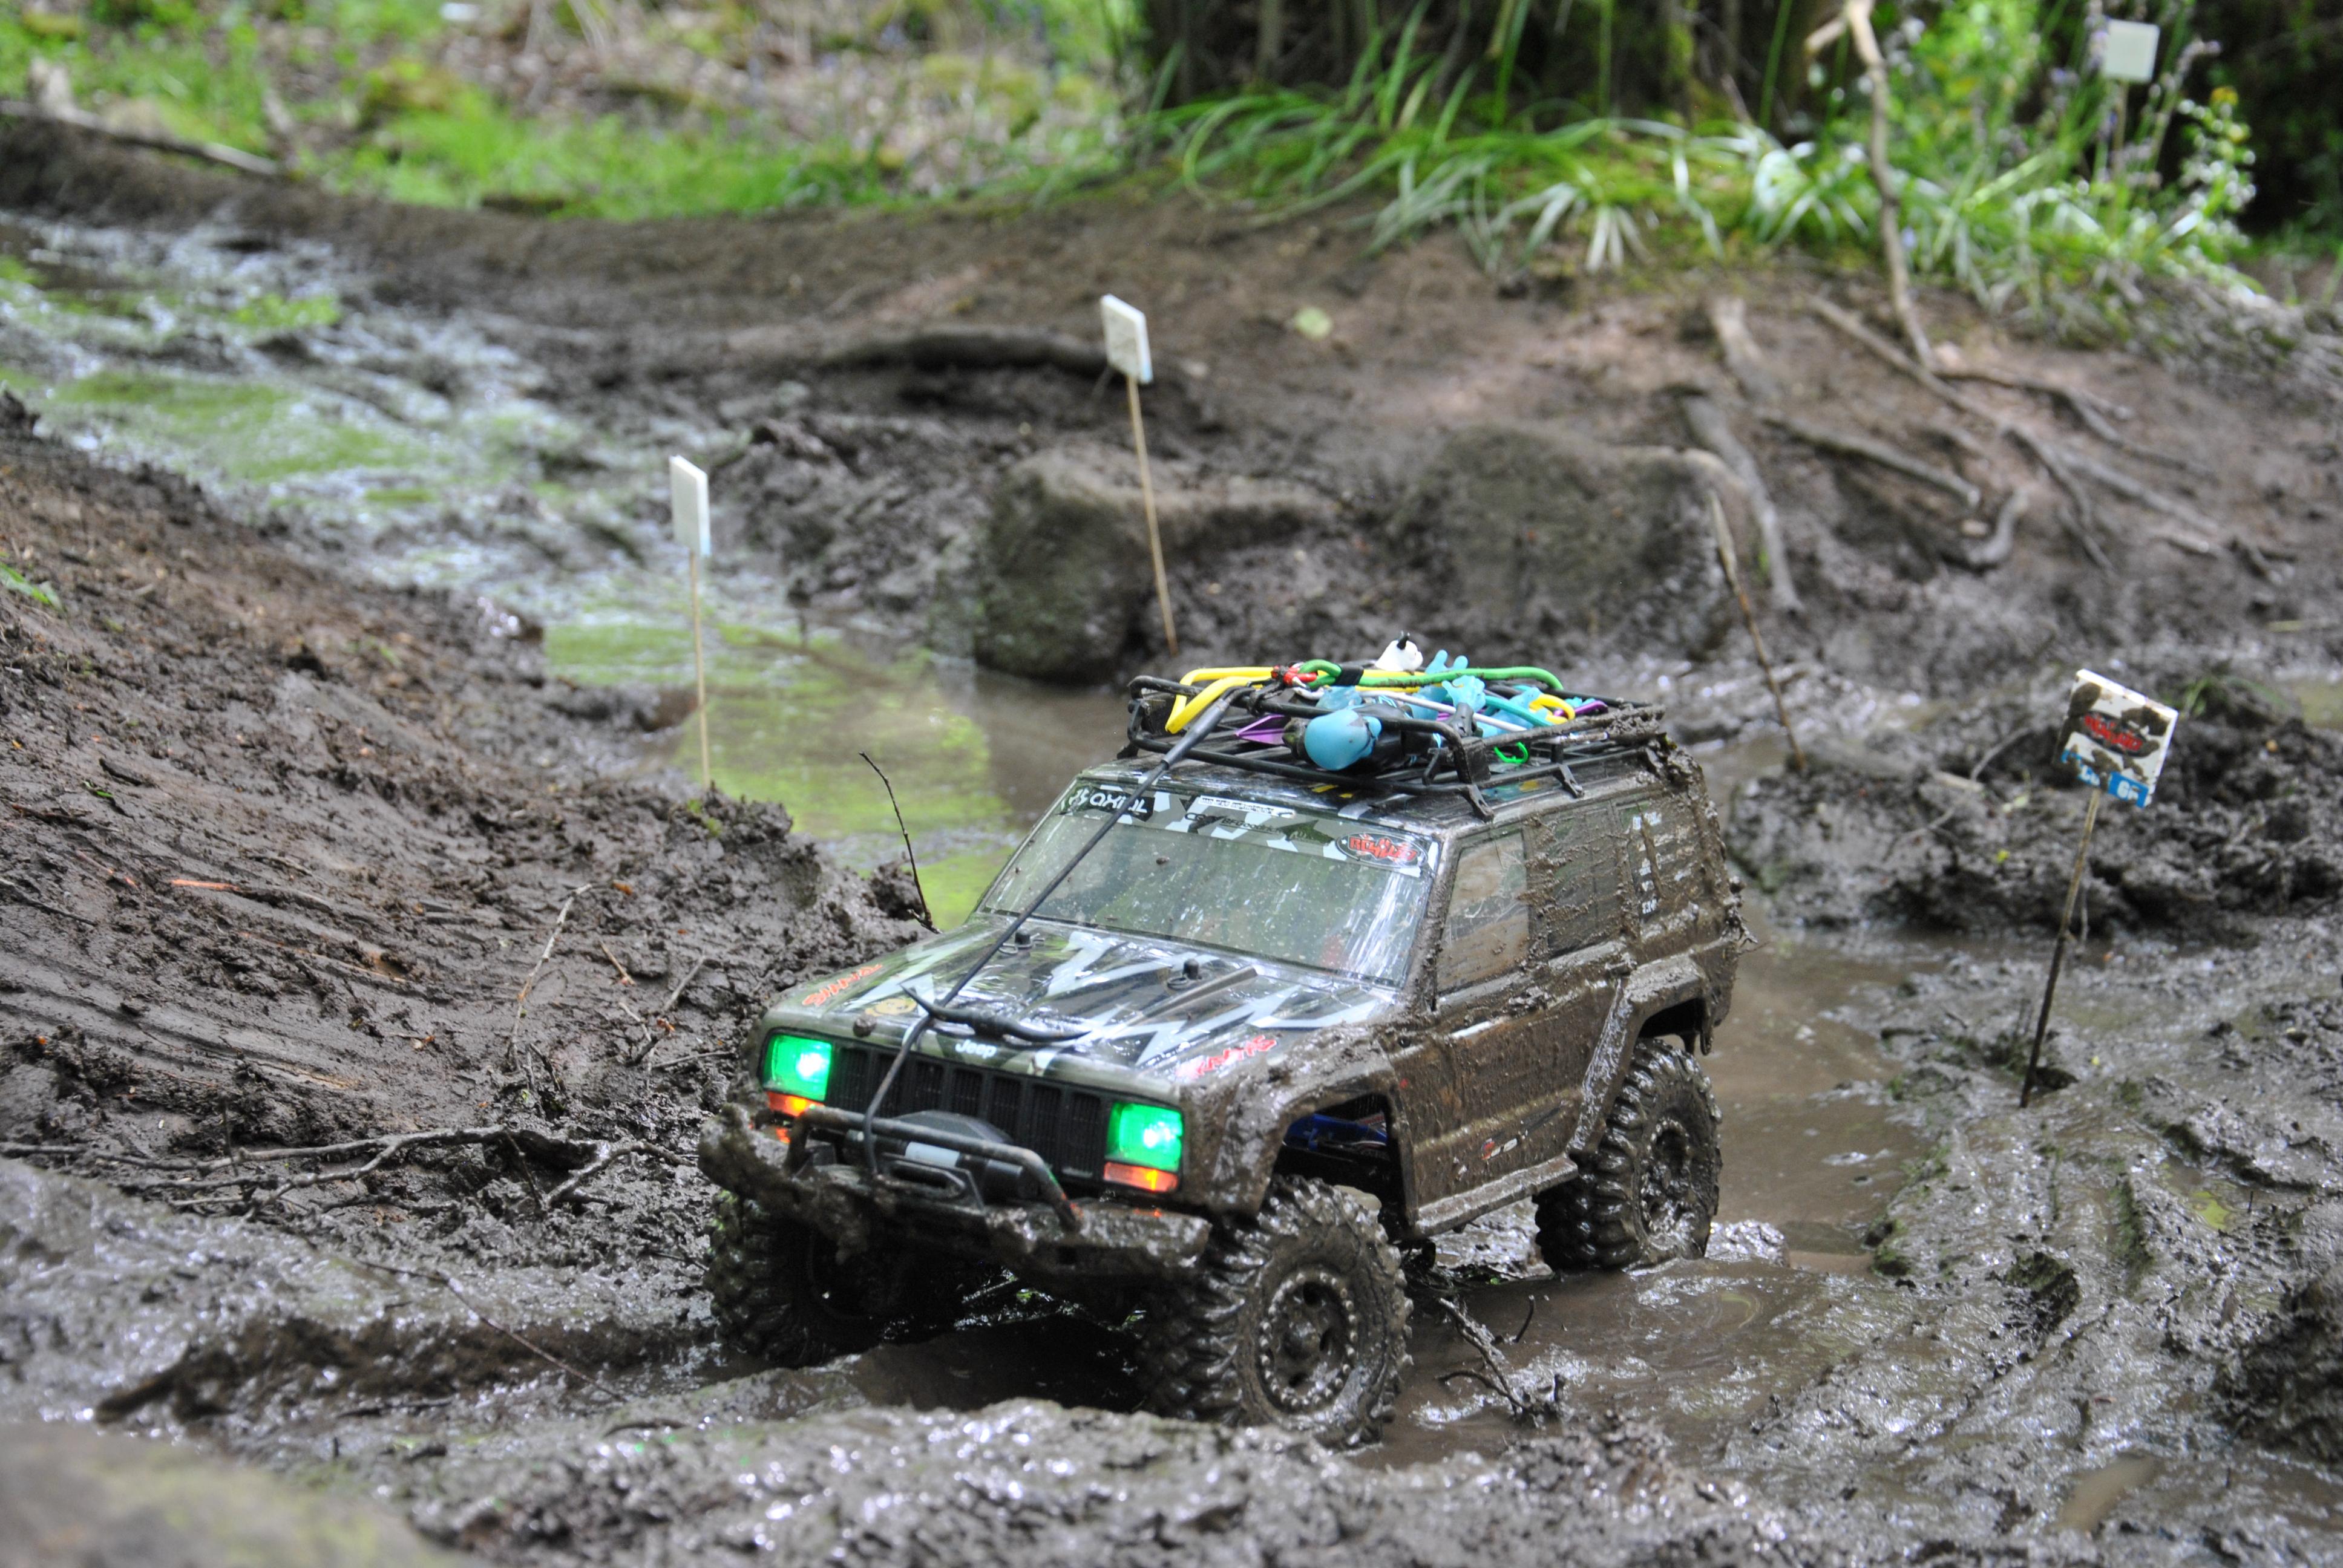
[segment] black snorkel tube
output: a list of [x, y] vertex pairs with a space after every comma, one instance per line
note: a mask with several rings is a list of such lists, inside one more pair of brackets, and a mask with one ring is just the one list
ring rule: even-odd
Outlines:
[[[866, 1167], [875, 1178], [877, 1171], [877, 1145], [872, 1124], [909, 1056], [939, 1016], [950, 1017], [960, 992], [984, 970], [1119, 821], [1121, 812], [1110, 812], [1095, 832], [940, 1000], [918, 1000], [922, 1014], [908, 1031], [862, 1115], [862, 1135]], [[1229, 707], [1229, 698], [1222, 697], [1189, 725], [1159, 763], [1134, 789], [1134, 794], [1143, 795], [1213, 732]]]

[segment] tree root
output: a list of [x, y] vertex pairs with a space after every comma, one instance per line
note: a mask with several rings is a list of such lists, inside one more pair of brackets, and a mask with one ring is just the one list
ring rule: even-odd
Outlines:
[[1961, 502], [1965, 511], [1975, 513], [1983, 499], [1977, 487], [1961, 477], [1868, 437], [1824, 428], [1769, 409], [1760, 416], [1765, 423], [1822, 450], [1860, 457], [1940, 489]]
[[823, 354], [817, 363], [823, 368], [848, 368], [902, 364], [920, 369], [965, 368], [970, 369], [1045, 367], [1095, 378], [1109, 368], [1102, 346], [1048, 329], [985, 326], [933, 326], [864, 338]]
[[1745, 302], [1733, 296], [1713, 296], [1704, 302], [1705, 314], [1719, 344], [1727, 368], [1751, 403], [1762, 404], [1775, 400], [1782, 391], [1747, 326]]
[[1959, 410], [2020, 442], [2065, 490], [2077, 511], [2079, 529], [2069, 528], [2103, 569], [2112, 569], [2112, 563], [2089, 534], [2094, 510], [2080, 487], [2078, 476], [2089, 478], [2137, 505], [2214, 535], [2213, 538], [2177, 529], [2156, 529], [2153, 537], [2194, 554], [2211, 556], [2223, 544], [2236, 550], [2254, 571], [2268, 576], [2268, 559], [2255, 545], [2182, 502], [2086, 455], [2058, 446], [2012, 421], [2002, 418], [1949, 386], [1926, 366], [1915, 361], [1875, 334], [1851, 313], [1818, 297], [1810, 302], [1816, 315], [1896, 370], [1915, 380]]
[[1759, 535], [1762, 552], [1761, 567], [1765, 573], [1775, 609], [1783, 615], [1802, 615], [1804, 606], [1792, 580], [1779, 515], [1754, 457], [1735, 435], [1722, 409], [1711, 397], [1695, 394], [1683, 398], [1683, 412], [1694, 440], [1721, 459], [1743, 488]]
[[1968, 570], [1981, 572], [1996, 568], [2007, 561], [2013, 550], [2016, 525], [2027, 508], [2027, 492], [2022, 488], [2013, 491], [2000, 507], [1990, 535], [1984, 541], [1967, 542], [1945, 553], [1954, 563]]

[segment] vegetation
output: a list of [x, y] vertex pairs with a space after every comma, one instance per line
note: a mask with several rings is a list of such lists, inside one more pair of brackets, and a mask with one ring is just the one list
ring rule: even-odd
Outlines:
[[[1280, 216], [1369, 196], [1382, 198], [1366, 238], [1378, 247], [1453, 226], [1492, 273], [1526, 285], [1626, 266], [1664, 251], [1732, 257], [1786, 244], [1852, 256], [1879, 246], [1882, 194], [1863, 157], [1868, 82], [1840, 37], [1809, 56], [1805, 40], [1835, 0], [1679, 0], [1628, 10], [1609, 0], [1504, 0], [1480, 9], [1443, 0], [1360, 0], [1308, 8], [1255, 0], [736, 0], [702, 13], [603, 0], [45, 0], [0, 21], [0, 83], [59, 67], [84, 106], [114, 122], [274, 153], [329, 186], [411, 201], [623, 216], [990, 195], [1035, 199], [1135, 170], [1169, 169], [1193, 192]], [[2241, 101], [2222, 71], [2268, 94], [2287, 140], [2293, 238], [2343, 226], [2343, 116], [2284, 66], [2325, 70], [2325, 33], [2291, 26], [2286, 0], [2137, 0], [2165, 30], [2159, 78], [2127, 93], [2092, 68], [2106, 0], [1957, 0], [1878, 12], [1900, 228], [1914, 267], [1998, 307], [2078, 288], [2120, 302], [2159, 276], [2231, 280], [2258, 170]], [[2203, 16], [2298, 39], [2274, 53], [2264, 37], [2233, 63], [2197, 35]]]

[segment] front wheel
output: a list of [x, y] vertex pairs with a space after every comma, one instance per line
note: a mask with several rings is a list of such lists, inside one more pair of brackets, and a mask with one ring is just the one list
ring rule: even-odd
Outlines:
[[1602, 1139], [1577, 1176], [1540, 1196], [1536, 1208], [1540, 1252], [1556, 1272], [1588, 1268], [1623, 1269], [1704, 1254], [1718, 1203], [1722, 1160], [1718, 1139], [1719, 1110], [1705, 1074], [1678, 1040], [1656, 1036], [1640, 1040], [1628, 1073], [1616, 1096]]
[[1160, 1413], [1229, 1424], [1275, 1425], [1342, 1447], [1373, 1441], [1392, 1417], [1405, 1367], [1409, 1308], [1399, 1256], [1383, 1233], [1370, 1199], [1309, 1178], [1279, 1177], [1253, 1220], [1222, 1223], [1189, 1280], [1155, 1296], [1148, 1310], [1141, 1366], [1150, 1407]]
[[888, 1302], [880, 1301], [867, 1271], [847, 1266], [820, 1231], [769, 1212], [755, 1201], [719, 1192], [710, 1226], [709, 1256], [704, 1276], [716, 1320], [727, 1342], [782, 1367], [803, 1367], [878, 1344], [888, 1320]]

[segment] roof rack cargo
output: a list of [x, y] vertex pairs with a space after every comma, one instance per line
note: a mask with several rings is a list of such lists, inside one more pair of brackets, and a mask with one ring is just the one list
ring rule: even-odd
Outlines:
[[1403, 795], [1460, 793], [1483, 818], [1492, 815], [1483, 789], [1549, 778], [1581, 794], [1571, 763], [1664, 743], [1663, 708], [1574, 693], [1550, 671], [1534, 667], [1479, 668], [1443, 651], [1428, 661], [1404, 634], [1371, 663], [1306, 659], [1285, 665], [1193, 669], [1179, 679], [1142, 676], [1131, 682], [1127, 755], [1168, 753], [1189, 724], [1222, 699], [1230, 706], [1212, 741], [1189, 752], [1190, 759], [1307, 783], [1373, 788]]

